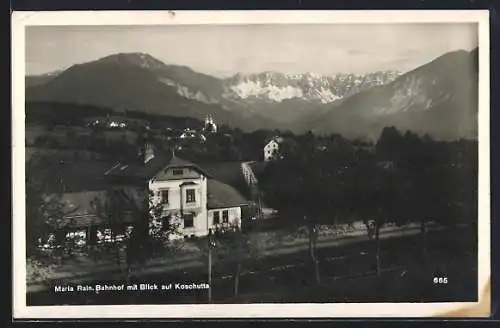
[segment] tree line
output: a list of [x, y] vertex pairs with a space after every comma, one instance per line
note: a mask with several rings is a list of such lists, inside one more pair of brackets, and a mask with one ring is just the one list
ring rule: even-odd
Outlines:
[[364, 222], [370, 235], [374, 237], [377, 257], [377, 272], [380, 272], [379, 249], [381, 228], [390, 223], [402, 226], [412, 222], [419, 222], [422, 234], [422, 261], [427, 262], [426, 236], [429, 222], [446, 225], [465, 223], [473, 225], [477, 224], [477, 145], [475, 141], [462, 140], [454, 142], [438, 142], [427, 136], [422, 137], [410, 132], [402, 133], [392, 126], [384, 129], [372, 150], [368, 147], [345, 147], [343, 143], [321, 150], [314, 147], [314, 137], [310, 135], [295, 140], [296, 151], [280, 150], [285, 155], [282, 160], [270, 162], [259, 177], [260, 188], [267, 205], [278, 210], [284, 226], [292, 230], [302, 227], [308, 227], [310, 244], [310, 255], [318, 280], [319, 276], [315, 250], [319, 225], [334, 225], [356, 221]]

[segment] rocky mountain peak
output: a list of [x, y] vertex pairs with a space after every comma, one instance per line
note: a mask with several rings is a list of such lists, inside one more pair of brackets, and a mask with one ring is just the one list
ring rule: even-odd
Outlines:
[[134, 52], [130, 53], [120, 53], [107, 56], [102, 58], [98, 60], [99, 63], [104, 64], [114, 63], [117, 64], [130, 64], [138, 66], [142, 68], [151, 69], [157, 69], [165, 67], [165, 64], [161, 61], [150, 55], [146, 53], [138, 52]]
[[375, 86], [385, 84], [391, 82], [401, 74], [398, 72], [390, 71], [388, 72], [377, 72], [364, 75], [346, 74], [341, 74], [328, 76], [312, 72], [300, 73], [290, 73], [268, 72], [244, 75], [240, 73], [224, 81], [225, 89], [224, 97], [231, 99], [256, 99], [273, 102], [281, 102], [288, 99], [298, 98], [303, 100], [316, 102], [325, 104], [333, 102], [344, 97], [354, 91], [360, 91]]

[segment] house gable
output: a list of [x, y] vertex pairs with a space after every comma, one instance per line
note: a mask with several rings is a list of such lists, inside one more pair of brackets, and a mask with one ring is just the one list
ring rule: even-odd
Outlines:
[[276, 136], [271, 138], [267, 140], [266, 139], [265, 146], [272, 144], [274, 144], [278, 145], [285, 140], [283, 139], [285, 138], [278, 136]]
[[191, 179], [198, 179], [205, 175], [199, 170], [194, 167], [187, 167], [183, 166], [175, 167], [167, 166], [152, 177], [153, 182], [154, 181], [180, 180]]

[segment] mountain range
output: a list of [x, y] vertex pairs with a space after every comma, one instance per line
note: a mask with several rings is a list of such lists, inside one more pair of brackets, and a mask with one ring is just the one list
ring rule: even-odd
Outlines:
[[450, 52], [424, 65], [403, 74], [397, 71], [382, 71], [359, 74], [344, 73], [331, 75], [321, 75], [312, 73], [294, 74], [267, 72], [246, 75], [238, 74], [228, 78], [220, 78], [197, 72], [187, 66], [169, 65], [145, 53], [123, 53], [111, 55], [97, 60], [72, 66], [67, 69], [48, 74], [26, 77], [26, 101], [44, 101], [92, 105], [106, 107], [119, 111], [127, 109], [149, 113], [193, 117], [202, 119], [210, 113], [220, 122], [248, 131], [260, 128], [275, 129], [287, 129], [297, 132], [308, 130], [324, 133], [341, 133], [348, 137], [377, 137], [384, 126], [393, 125], [403, 130], [409, 129], [419, 133], [427, 133], [439, 139], [472, 138], [476, 136], [477, 90], [478, 67], [477, 62], [477, 48], [471, 52], [463, 51]]

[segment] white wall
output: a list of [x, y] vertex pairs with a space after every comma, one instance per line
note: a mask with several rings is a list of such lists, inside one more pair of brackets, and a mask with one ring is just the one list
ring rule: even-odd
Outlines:
[[269, 160], [275, 158], [279, 148], [279, 144], [274, 140], [271, 140], [264, 148], [264, 158], [265, 160]]
[[[180, 225], [179, 230], [181, 239], [183, 235], [191, 236], [192, 235], [199, 236], [208, 235], [207, 218], [207, 180], [205, 176], [202, 175], [198, 178], [190, 178], [173, 180], [157, 181], [149, 181], [149, 187], [153, 194], [153, 203], [158, 205], [161, 200], [161, 195], [160, 191], [163, 189], [169, 189], [169, 203], [164, 206], [164, 214], [174, 213], [178, 213], [182, 208], [184, 213], [195, 212], [195, 215], [193, 221], [193, 227], [184, 228], [184, 220], [179, 221]], [[186, 189], [195, 189], [195, 203], [186, 203]], [[192, 185], [180, 187], [180, 185], [187, 182], [195, 182], [197, 185]], [[183, 194], [181, 198], [181, 189], [182, 188]]]

